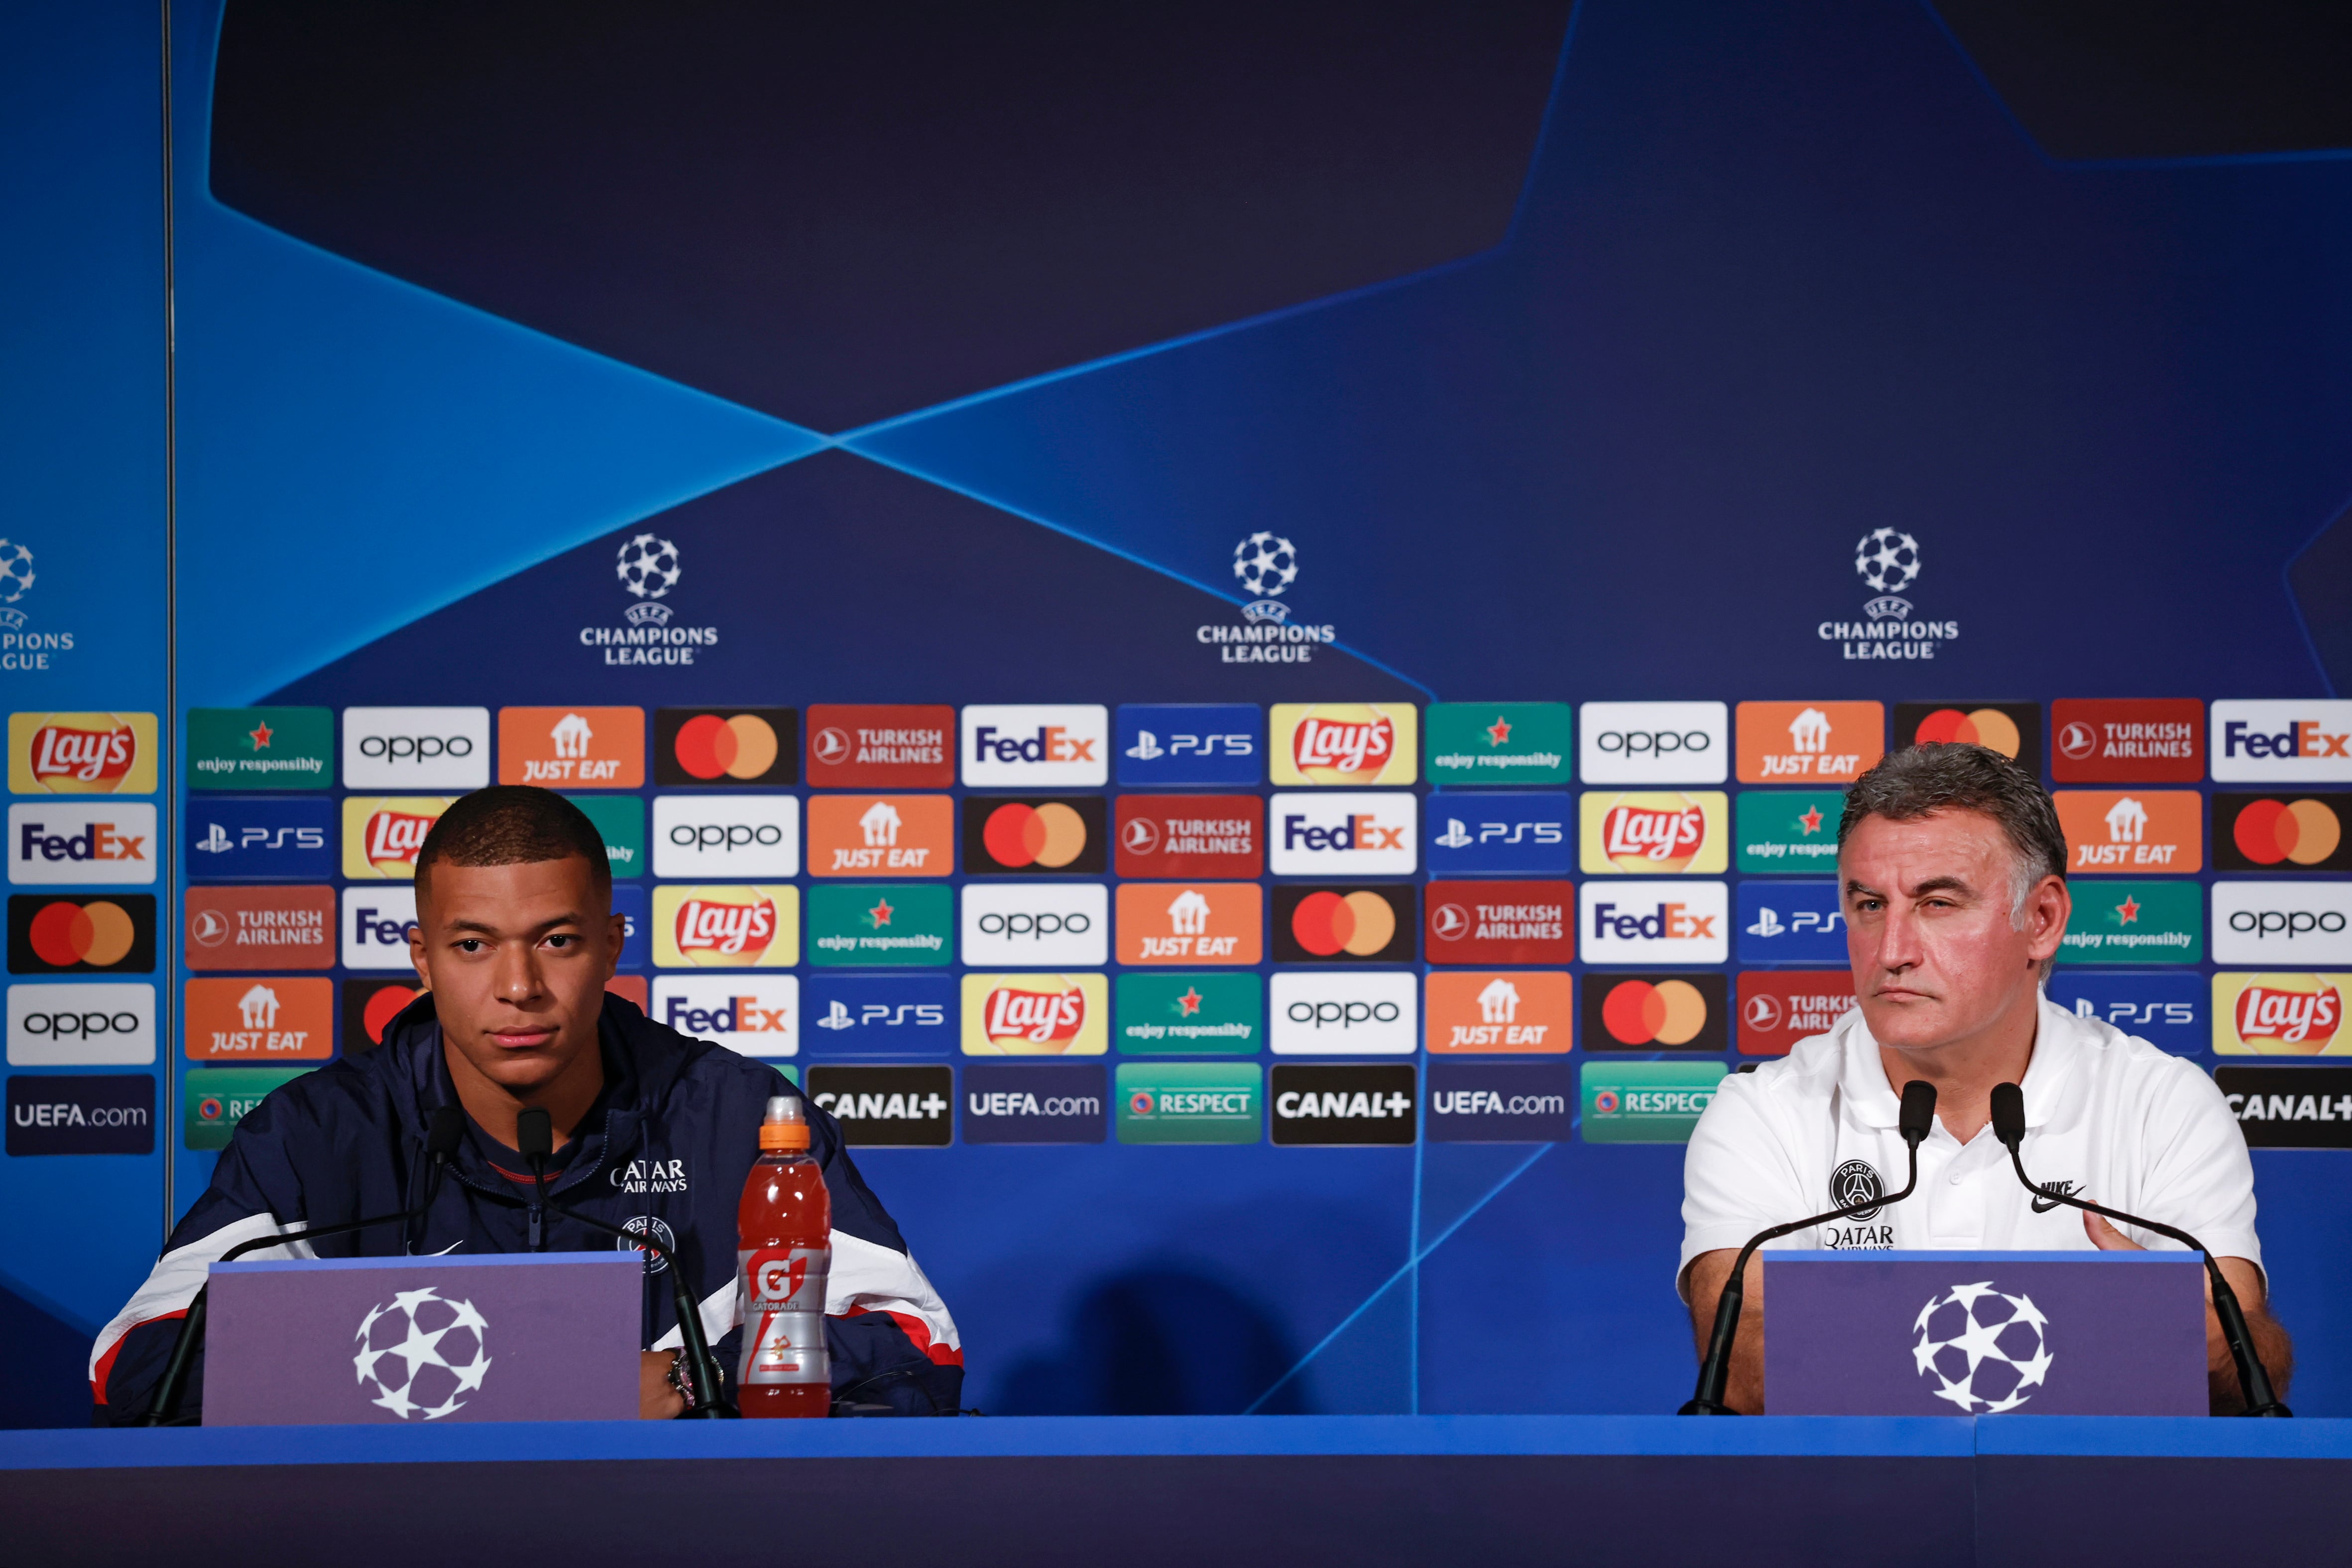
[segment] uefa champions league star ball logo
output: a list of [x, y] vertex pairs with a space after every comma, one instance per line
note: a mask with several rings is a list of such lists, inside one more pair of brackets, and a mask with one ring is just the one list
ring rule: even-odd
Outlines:
[[33, 552], [27, 547], [0, 538], [0, 603], [16, 604], [33, 587], [36, 580]]
[[463, 1406], [466, 1396], [479, 1390], [491, 1363], [486, 1348], [486, 1322], [470, 1301], [441, 1299], [433, 1287], [396, 1293], [392, 1302], [372, 1307], [354, 1335], [361, 1347], [353, 1359], [360, 1385], [375, 1390], [370, 1403], [391, 1411], [404, 1420], [420, 1416], [427, 1421], [448, 1416]]
[[660, 600], [678, 582], [682, 570], [678, 549], [673, 542], [648, 532], [635, 536], [620, 548], [615, 569], [622, 586], [631, 594], [642, 599]]
[[1855, 570], [1872, 590], [1881, 594], [1900, 593], [1916, 580], [1920, 572], [1920, 547], [1913, 535], [1888, 528], [1880, 528], [1864, 536], [1856, 546]]
[[1297, 553], [1291, 540], [1262, 530], [1249, 536], [1235, 548], [1233, 572], [1252, 596], [1278, 597], [1296, 580], [1298, 573]]
[[2053, 1359], [2044, 1341], [2047, 1321], [2027, 1296], [2002, 1294], [1988, 1281], [1959, 1285], [1928, 1301], [1915, 1322], [1915, 1358], [1919, 1375], [1936, 1379], [1935, 1395], [1970, 1415], [2000, 1414], [2021, 1407], [2043, 1384]]

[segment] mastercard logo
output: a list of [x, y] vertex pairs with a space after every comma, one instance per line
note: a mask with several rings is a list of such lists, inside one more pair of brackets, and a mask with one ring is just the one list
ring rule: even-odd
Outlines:
[[764, 777], [775, 764], [781, 746], [773, 727], [754, 714], [738, 714], [727, 718], [706, 713], [688, 720], [679, 727], [673, 743], [673, 754], [678, 766], [693, 778], [707, 780], [727, 778], [749, 781]]
[[371, 995], [364, 1005], [362, 1021], [366, 1037], [371, 1043], [382, 1044], [385, 1029], [395, 1017], [423, 993], [418, 989], [394, 985], [387, 985]]
[[1964, 712], [1956, 708], [1939, 708], [1927, 715], [1917, 726], [1914, 738], [1917, 744], [1972, 743], [1997, 751], [2013, 760], [2020, 756], [2023, 738], [2015, 721], [1999, 709], [1985, 707]]
[[1333, 956], [1344, 953], [1353, 956], [1372, 956], [1389, 946], [1397, 933], [1394, 907], [1378, 894], [1361, 890], [1344, 894], [1320, 890], [1303, 898], [1292, 913], [1291, 934], [1304, 950], [1317, 956]]
[[1686, 1044], [1696, 1037], [1707, 1023], [1707, 1002], [1696, 988], [1685, 980], [1671, 979], [1655, 983], [1631, 979], [1618, 984], [1607, 995], [1601, 1012], [1604, 1028], [1620, 1045], [1634, 1047], [1654, 1043], [1671, 1047]]
[[118, 904], [99, 899], [86, 904], [60, 901], [48, 904], [37, 913], [29, 925], [28, 939], [35, 954], [44, 964], [61, 968], [79, 964], [102, 968], [121, 962], [130, 952], [138, 936], [132, 916]]
[[1012, 802], [998, 808], [987, 818], [982, 833], [984, 846], [993, 861], [1009, 869], [1036, 865], [1053, 869], [1066, 867], [1085, 851], [1088, 836], [1086, 823], [1073, 808], [1056, 801], [1035, 806]]
[[2304, 799], [2288, 803], [2267, 798], [2252, 801], [2238, 813], [2231, 834], [2237, 849], [2250, 861], [2260, 865], [2275, 865], [2284, 861], [2305, 866], [2321, 863], [2336, 853], [2342, 841], [2342, 827], [2335, 811], [2321, 800]]

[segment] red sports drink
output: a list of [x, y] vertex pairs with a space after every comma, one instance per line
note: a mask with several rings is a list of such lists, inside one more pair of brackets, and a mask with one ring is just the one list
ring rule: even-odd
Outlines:
[[824, 1417], [831, 1404], [830, 1369], [824, 1323], [830, 1257], [830, 1199], [818, 1165], [809, 1155], [810, 1133], [799, 1099], [782, 1095], [770, 1098], [760, 1132], [761, 1157], [751, 1170], [739, 1207], [739, 1288], [744, 1339], [738, 1382], [738, 1406], [745, 1417]]

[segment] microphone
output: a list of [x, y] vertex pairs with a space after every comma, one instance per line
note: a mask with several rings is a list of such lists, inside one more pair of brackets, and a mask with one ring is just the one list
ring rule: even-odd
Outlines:
[[534, 1252], [545, 1250], [544, 1212], [548, 1202], [546, 1165], [554, 1149], [551, 1113], [542, 1107], [532, 1106], [520, 1111], [517, 1120], [518, 1151], [523, 1155], [534, 1181], [536, 1198], [529, 1210], [527, 1249]]
[[517, 1115], [518, 1147], [530, 1166], [538, 1197], [529, 1214], [530, 1250], [546, 1250], [544, 1216], [549, 1209], [666, 1259], [685, 1360], [695, 1385], [696, 1398], [686, 1414], [696, 1418], [733, 1418], [740, 1413], [721, 1399], [719, 1371], [703, 1330], [699, 1313], [683, 1277], [683, 1265], [674, 1249], [647, 1234], [640, 1235], [551, 1202], [546, 1183], [546, 1162], [553, 1151], [551, 1116], [543, 1107], [527, 1107]]
[[[397, 1213], [255, 1238], [226, 1249], [216, 1262], [231, 1262], [248, 1253], [299, 1240], [304, 1242], [396, 1223], [402, 1226], [404, 1239], [408, 1224], [428, 1213], [436, 1197], [442, 1178], [463, 1137], [467, 1116], [460, 1106], [444, 1103], [431, 1112], [424, 1148], [427, 1169], [425, 1197], [415, 1207]], [[208, 1282], [196, 1291], [184, 1313], [172, 1352], [147, 1413], [136, 1424], [144, 1427], [172, 1426], [179, 1421], [178, 1409], [206, 1318]]]
[[2134, 1225], [2177, 1240], [2203, 1256], [2210, 1285], [2213, 1308], [2234, 1363], [2245, 1406], [2242, 1414], [2249, 1416], [2289, 1417], [2293, 1412], [2278, 1400], [2265, 1369], [2255, 1351], [2241, 1304], [2210, 1249], [2186, 1231], [2070, 1196], [2055, 1185], [2036, 1185], [2027, 1174], [2021, 1161], [2021, 1144], [2027, 1126], [2021, 1089], [2014, 1082], [2002, 1082], [1991, 1090], [1990, 1120], [1996, 1138], [2009, 1149], [2020, 1181], [2039, 1197]]
[[1739, 1252], [1720, 1296], [1707, 1351], [1702, 1362], [1694, 1397], [1678, 1409], [1678, 1415], [1738, 1415], [1723, 1402], [1733, 1347], [1744, 1302], [1744, 1271], [1751, 1255], [1766, 1241], [1835, 1219], [1854, 1217], [1866, 1210], [1888, 1207], [1911, 1196], [1916, 1185], [1919, 1146], [1932, 1132], [1937, 1094], [1934, 1085], [1914, 1079], [1902, 1091], [1897, 1130], [1908, 1151], [1908, 1178], [1904, 1188], [1896, 1194], [1856, 1201], [1820, 1215], [1768, 1228], [1753, 1237]]

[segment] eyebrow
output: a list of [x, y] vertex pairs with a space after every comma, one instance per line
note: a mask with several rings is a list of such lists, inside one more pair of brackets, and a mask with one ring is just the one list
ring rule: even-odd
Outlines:
[[[501, 934], [498, 927], [479, 920], [457, 919], [449, 922], [445, 929], [452, 933], [478, 933], [489, 936], [498, 936]], [[568, 913], [543, 922], [534, 930], [533, 935], [545, 935], [562, 926], [585, 925], [584, 917]]]
[[[1927, 879], [1910, 889], [1910, 895], [1916, 897], [1940, 892], [1955, 892], [1972, 895], [1976, 891], [1967, 880], [1956, 875], [1947, 874]], [[1849, 879], [1844, 885], [1844, 892], [1851, 896], [1885, 896], [1875, 889], [1865, 885], [1857, 879]]]

